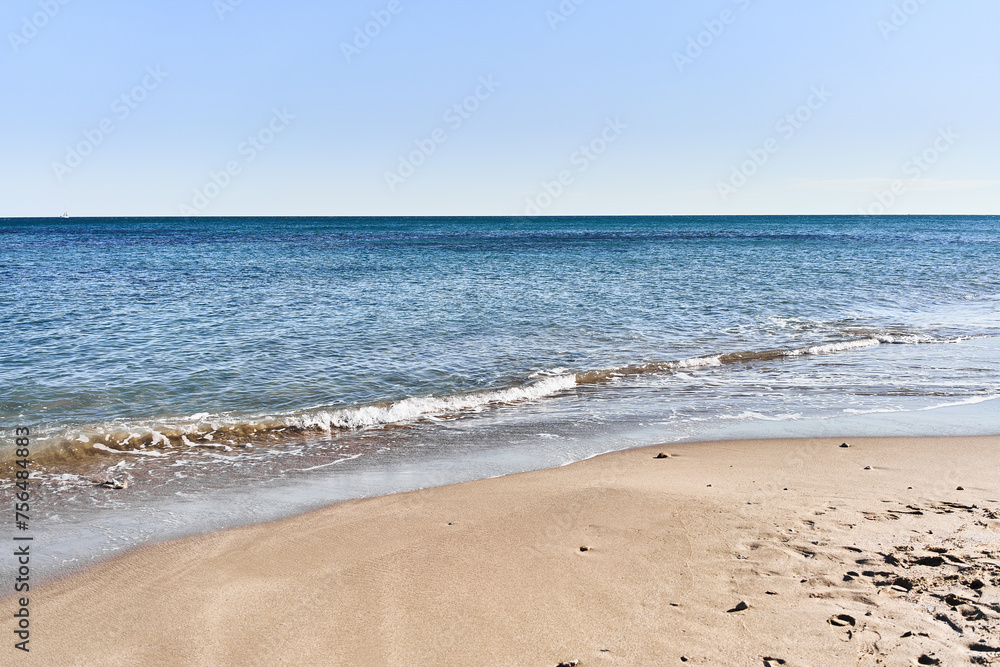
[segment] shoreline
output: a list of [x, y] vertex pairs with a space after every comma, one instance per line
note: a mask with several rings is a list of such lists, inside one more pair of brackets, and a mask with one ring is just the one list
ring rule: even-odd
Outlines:
[[944, 664], [972, 664], [972, 657], [1000, 662], [1000, 603], [1000, 436], [851, 439], [849, 448], [830, 438], [681, 443], [612, 452], [561, 467], [344, 502], [293, 517], [145, 546], [48, 581], [32, 591], [32, 658], [46, 664], [88, 664], [98, 660], [120, 664], [464, 664], [474, 655], [491, 664], [681, 664], [782, 664], [914, 664], [921, 654]]

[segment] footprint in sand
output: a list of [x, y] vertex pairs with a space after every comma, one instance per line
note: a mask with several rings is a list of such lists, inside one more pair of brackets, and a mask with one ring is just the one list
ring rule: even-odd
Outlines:
[[851, 616], [847, 614], [839, 614], [829, 618], [827, 622], [841, 634], [841, 641], [850, 641], [853, 636], [853, 629], [856, 624], [856, 620]]
[[845, 614], [839, 614], [828, 619], [828, 622], [836, 627], [855, 626], [856, 620], [852, 616]]
[[858, 645], [858, 650], [860, 655], [875, 656], [879, 654], [879, 646], [878, 644], [881, 639], [881, 634], [875, 631], [870, 629], [866, 626], [855, 632], [854, 638]]

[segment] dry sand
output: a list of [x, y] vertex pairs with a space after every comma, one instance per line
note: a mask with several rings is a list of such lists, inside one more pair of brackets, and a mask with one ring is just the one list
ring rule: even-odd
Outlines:
[[842, 440], [814, 439], [682, 444], [610, 454], [561, 468], [341, 504], [279, 522], [225, 531], [146, 547], [32, 591], [32, 665], [559, 665], [815, 665], [1000, 664], [1000, 437], [862, 439]]

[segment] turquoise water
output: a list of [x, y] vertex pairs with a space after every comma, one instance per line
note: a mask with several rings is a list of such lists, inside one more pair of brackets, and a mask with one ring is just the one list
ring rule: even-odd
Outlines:
[[[29, 426], [33, 433], [34, 522], [40, 559], [54, 571], [146, 541], [283, 516], [331, 502], [568, 463], [614, 449], [669, 441], [773, 436], [971, 434], [1000, 433], [1000, 217], [808, 217], [707, 218], [201, 219], [0, 220], [0, 300], [5, 324], [0, 359], [0, 455], [10, 459], [14, 426]], [[128, 480], [128, 489], [111, 490], [93, 481]]]

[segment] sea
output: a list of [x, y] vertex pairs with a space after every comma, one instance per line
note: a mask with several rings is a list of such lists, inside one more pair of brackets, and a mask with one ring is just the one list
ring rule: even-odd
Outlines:
[[152, 541], [275, 519], [341, 501], [567, 464], [610, 451], [653, 444], [747, 438], [967, 435], [1000, 434], [1000, 216], [614, 217], [539, 218], [454, 217], [0, 219], [0, 434], [3, 496], [13, 498], [17, 461], [15, 429], [30, 431], [31, 529], [38, 577], [52, 576]]

